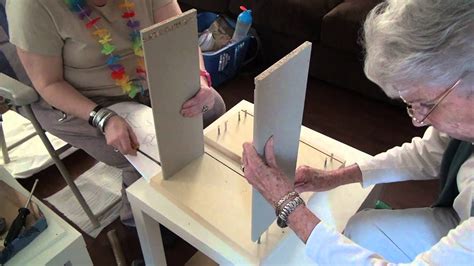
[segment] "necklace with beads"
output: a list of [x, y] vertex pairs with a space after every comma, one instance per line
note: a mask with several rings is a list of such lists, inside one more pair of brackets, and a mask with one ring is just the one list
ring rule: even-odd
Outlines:
[[111, 77], [115, 82], [130, 98], [134, 98], [139, 92], [143, 93], [145, 89], [143, 83], [146, 82], [146, 72], [144, 64], [143, 52], [139, 29], [141, 23], [135, 17], [135, 3], [129, 0], [122, 0], [118, 6], [123, 12], [121, 16], [131, 31], [130, 36], [133, 51], [137, 59], [137, 64], [135, 70], [136, 78], [131, 78], [127, 75], [125, 67], [120, 63], [121, 57], [115, 53], [116, 47], [112, 42], [112, 37], [110, 32], [105, 28], [100, 26], [99, 22], [102, 17], [91, 17], [92, 10], [85, 0], [64, 0], [71, 11], [77, 14], [80, 19], [85, 22], [85, 27], [91, 31], [93, 36], [97, 39], [98, 43], [102, 46], [101, 53], [107, 57], [106, 63], [111, 72]]

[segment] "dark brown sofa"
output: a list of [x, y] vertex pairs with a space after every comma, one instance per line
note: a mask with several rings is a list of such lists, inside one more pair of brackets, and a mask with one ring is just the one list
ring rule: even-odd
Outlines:
[[254, 26], [261, 38], [264, 63], [268, 65], [273, 63], [285, 55], [306, 40], [313, 42], [313, 49], [310, 73], [312, 77], [349, 89], [356, 91], [362, 94], [375, 99], [393, 103], [382, 91], [379, 87], [366, 78], [363, 71], [363, 52], [359, 42], [361, 26], [367, 14], [380, 0], [245, 0], [241, 1], [235, 0], [179, 0], [184, 10], [192, 7], [203, 10], [229, 14], [235, 16], [239, 14], [239, 6], [244, 5], [253, 10]]

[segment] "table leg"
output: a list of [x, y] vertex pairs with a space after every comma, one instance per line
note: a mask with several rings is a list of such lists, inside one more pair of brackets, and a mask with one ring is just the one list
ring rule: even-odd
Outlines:
[[161, 235], [160, 228], [160, 224], [148, 215], [141, 210], [139, 203], [134, 201], [133, 197], [129, 197], [139, 237], [141, 247], [144, 258], [146, 265], [166, 266], [166, 259]]

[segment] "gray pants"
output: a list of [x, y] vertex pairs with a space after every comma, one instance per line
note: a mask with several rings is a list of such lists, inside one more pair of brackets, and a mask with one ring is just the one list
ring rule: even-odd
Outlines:
[[[87, 121], [78, 118], [73, 116], [67, 116], [63, 121], [63, 112], [54, 109], [44, 101], [41, 100], [32, 106], [34, 112], [43, 128], [47, 131], [75, 147], [83, 150], [95, 159], [104, 163], [122, 170], [122, 181], [123, 181], [121, 218], [124, 223], [129, 224], [133, 224], [133, 220], [128, 201], [124, 189], [140, 178], [140, 175], [121, 153], [115, 152], [112, 146], [107, 145], [104, 135], [97, 129], [89, 125]], [[225, 104], [218, 92], [214, 91], [216, 98], [214, 108], [204, 114], [204, 126], [207, 126], [220, 116], [225, 112]], [[125, 96], [123, 97], [99, 97], [91, 99], [95, 102], [104, 106], [109, 106], [115, 103], [132, 100]], [[149, 97], [138, 97], [137, 101], [145, 104], [150, 105]]]
[[359, 245], [380, 255], [390, 262], [399, 263], [407, 263], [412, 261], [419, 254], [428, 250], [434, 245], [443, 237], [447, 235], [448, 231], [456, 227], [459, 223], [459, 218], [453, 209], [449, 208], [413, 208], [415, 209], [395, 210], [378, 210], [370, 209], [362, 211], [354, 215], [349, 221], [343, 234]]

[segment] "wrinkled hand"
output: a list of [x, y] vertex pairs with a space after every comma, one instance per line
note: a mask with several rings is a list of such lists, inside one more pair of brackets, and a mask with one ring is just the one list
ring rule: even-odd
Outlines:
[[332, 175], [331, 175], [329, 171], [320, 170], [307, 166], [301, 166], [297, 168], [295, 176], [295, 190], [299, 193], [308, 191], [312, 191], [317, 192], [330, 190], [339, 186], [339, 180]]
[[107, 144], [112, 146], [123, 154], [126, 155], [137, 155], [136, 149], [139, 145], [137, 138], [131, 127], [128, 124], [121, 116], [115, 115], [108, 120], [105, 126], [105, 136]]
[[206, 106], [208, 110], [212, 109], [214, 105], [215, 101], [215, 96], [213, 92], [213, 88], [208, 85], [206, 80], [202, 76], [200, 82], [201, 86], [199, 91], [195, 96], [184, 103], [181, 110], [181, 114], [185, 117], [193, 117], [202, 113], [203, 113], [203, 107]]
[[243, 150], [244, 148], [242, 159], [245, 177], [250, 184], [259, 191], [266, 200], [272, 205], [279, 201], [282, 197], [293, 190], [293, 185], [285, 174], [279, 169], [275, 158], [273, 136], [267, 142], [265, 146], [265, 158], [268, 165], [260, 157], [251, 143], [243, 143]]

